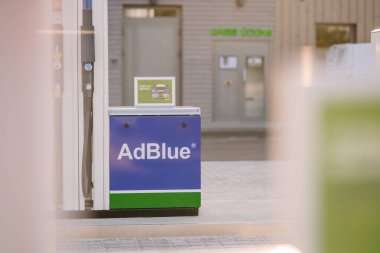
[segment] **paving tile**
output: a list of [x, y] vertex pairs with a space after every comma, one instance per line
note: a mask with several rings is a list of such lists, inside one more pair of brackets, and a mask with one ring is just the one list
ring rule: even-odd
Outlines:
[[268, 236], [254, 237], [224, 236], [207, 236], [203, 237], [176, 237], [142, 238], [124, 238], [108, 240], [109, 239], [99, 240], [77, 240], [61, 241], [57, 242], [58, 251], [61, 253], [88, 252], [147, 252], [151, 253], [156, 252], [164, 252], [168, 251], [173, 252], [180, 252], [184, 249], [196, 250], [205, 249], [234, 248], [245, 248], [255, 245], [281, 243], [285, 243], [286, 241], [285, 237], [272, 237]]

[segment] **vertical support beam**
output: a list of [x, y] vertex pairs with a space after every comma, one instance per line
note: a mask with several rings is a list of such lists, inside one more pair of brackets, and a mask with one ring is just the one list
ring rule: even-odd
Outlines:
[[79, 187], [79, 141], [79, 114], [78, 71], [78, 34], [74, 31], [78, 31], [78, 6], [76, 1], [62, 0], [62, 7], [63, 11], [62, 15], [64, 32], [63, 41], [63, 49], [64, 53], [63, 60], [64, 69], [63, 78], [62, 109], [62, 147], [63, 193], [63, 210], [79, 210], [79, 198], [80, 194]]
[[[76, 57], [77, 65], [77, 73], [76, 77], [77, 77], [76, 83], [77, 95], [77, 103], [78, 103], [77, 107], [78, 119], [78, 153], [77, 151], [78, 157], [78, 172], [77, 170], [78, 177], [78, 181], [79, 189], [78, 188], [79, 210], [85, 210], [85, 201], [82, 190], [82, 161], [83, 155], [84, 133], [84, 123], [83, 110], [84, 112], [83, 104], [84, 100], [82, 90], [82, 73], [81, 68], [82, 64], [80, 54], [81, 56], [81, 44], [80, 27], [82, 23], [83, 17], [82, 13], [83, 5], [83, 0], [76, 0], [77, 10], [77, 24], [76, 31], [78, 31], [77, 42], [77, 59]], [[71, 1], [67, 0], [65, 1]]]
[[93, 122], [94, 126], [93, 133], [93, 179], [94, 187], [93, 191], [94, 209], [97, 210], [109, 209], [109, 180], [108, 147], [108, 135], [109, 131], [108, 122], [108, 0], [100, 0], [98, 1], [93, 1], [93, 24], [95, 28], [95, 53], [96, 57], [94, 79], [93, 116]]

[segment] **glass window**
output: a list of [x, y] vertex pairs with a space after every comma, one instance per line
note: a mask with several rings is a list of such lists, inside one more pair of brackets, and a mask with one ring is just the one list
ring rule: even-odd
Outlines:
[[125, 14], [126, 16], [132, 18], [145, 18], [149, 17], [149, 9], [141, 8], [127, 8]]
[[354, 43], [356, 42], [356, 26], [351, 24], [347, 25], [343, 24], [316, 24], [316, 46], [319, 48], [327, 48], [335, 44]]
[[173, 17], [177, 16], [177, 9], [171, 8], [155, 8], [154, 11], [154, 16], [157, 17]]
[[175, 17], [178, 15], [177, 10], [176, 8], [161, 7], [158, 7], [154, 8], [127, 8], [125, 11], [125, 15], [130, 18], [146, 18], [165, 17]]
[[260, 118], [264, 116], [264, 84], [265, 80], [264, 73], [264, 58], [261, 56], [247, 56], [245, 62], [245, 67], [243, 71], [243, 79], [245, 90], [245, 101], [244, 99], [245, 114], [246, 118]]
[[219, 56], [219, 68], [222, 69], [237, 69], [238, 64], [238, 60], [237, 56]]

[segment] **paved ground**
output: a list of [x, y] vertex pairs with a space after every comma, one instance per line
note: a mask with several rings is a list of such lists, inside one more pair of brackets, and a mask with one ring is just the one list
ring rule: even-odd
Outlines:
[[164, 252], [168, 250], [176, 250], [181, 252], [185, 249], [207, 249], [211, 248], [216, 250], [227, 247], [239, 249], [265, 244], [275, 244], [285, 242], [286, 231], [285, 226], [290, 223], [281, 216], [281, 211], [287, 203], [286, 194], [282, 191], [275, 190], [279, 180], [286, 172], [281, 162], [251, 161], [241, 161], [237, 162], [202, 162], [202, 206], [198, 217], [135, 218], [117, 219], [97, 219], [63, 220], [58, 221], [59, 233], [62, 240], [58, 243], [61, 250], [75, 252], [79, 250], [104, 252], [113, 251], [151, 251]]
[[284, 243], [285, 239], [278, 237], [268, 237], [264, 236], [256, 237], [249, 237], [227, 236], [213, 237], [209, 236], [207, 237], [170, 237], [142, 238], [122, 238], [102, 239], [82, 240], [60, 241], [58, 244], [59, 251], [63, 253], [66, 252], [118, 252], [168, 252], [166, 251], [183, 252], [184, 250], [199, 251], [204, 251], [213, 250], [218, 251], [222, 249], [231, 249], [229, 250], [256, 248], [262, 245], [275, 245]]
[[[286, 192], [281, 190], [278, 183], [286, 171], [280, 162], [268, 161], [268, 153], [269, 143], [278, 143], [282, 138], [271, 137], [263, 132], [243, 132], [241, 133], [208, 133], [202, 135], [202, 206], [197, 217], [132, 218], [118, 219], [100, 219], [62, 220], [58, 221], [58, 234], [61, 238], [58, 242], [58, 248], [60, 252], [164, 252], [172, 251], [177, 252], [258, 252], [262, 253], [283, 252], [278, 249], [279, 245], [286, 243], [286, 227], [291, 223], [281, 216], [281, 211], [287, 203]], [[284, 250], [290, 253], [297, 252], [290, 249]]]
[[270, 136], [263, 132], [243, 132], [239, 133], [206, 133], [202, 134], [202, 161], [251, 161], [249, 160], [263, 161], [269, 159], [268, 151], [269, 147], [269, 142], [275, 144], [281, 141], [281, 138], [274, 136]]

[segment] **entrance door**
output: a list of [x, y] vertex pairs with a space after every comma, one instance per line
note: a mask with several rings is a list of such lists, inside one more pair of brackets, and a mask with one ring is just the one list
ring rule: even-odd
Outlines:
[[264, 42], [223, 42], [219, 41], [215, 43], [214, 62], [214, 99], [214, 121], [242, 121], [258, 119], [263, 119], [265, 116], [265, 95], [266, 63], [268, 52], [268, 45]]
[[180, 49], [179, 42], [180, 28], [179, 11], [177, 8], [165, 7], [158, 7], [150, 8], [126, 8], [124, 18], [124, 37], [123, 41], [124, 63], [124, 105], [133, 105], [134, 96], [133, 90], [134, 76], [149, 77], [169, 77], [173, 76], [176, 77], [176, 101], [179, 105], [180, 83], [181, 79], [180, 74]]

